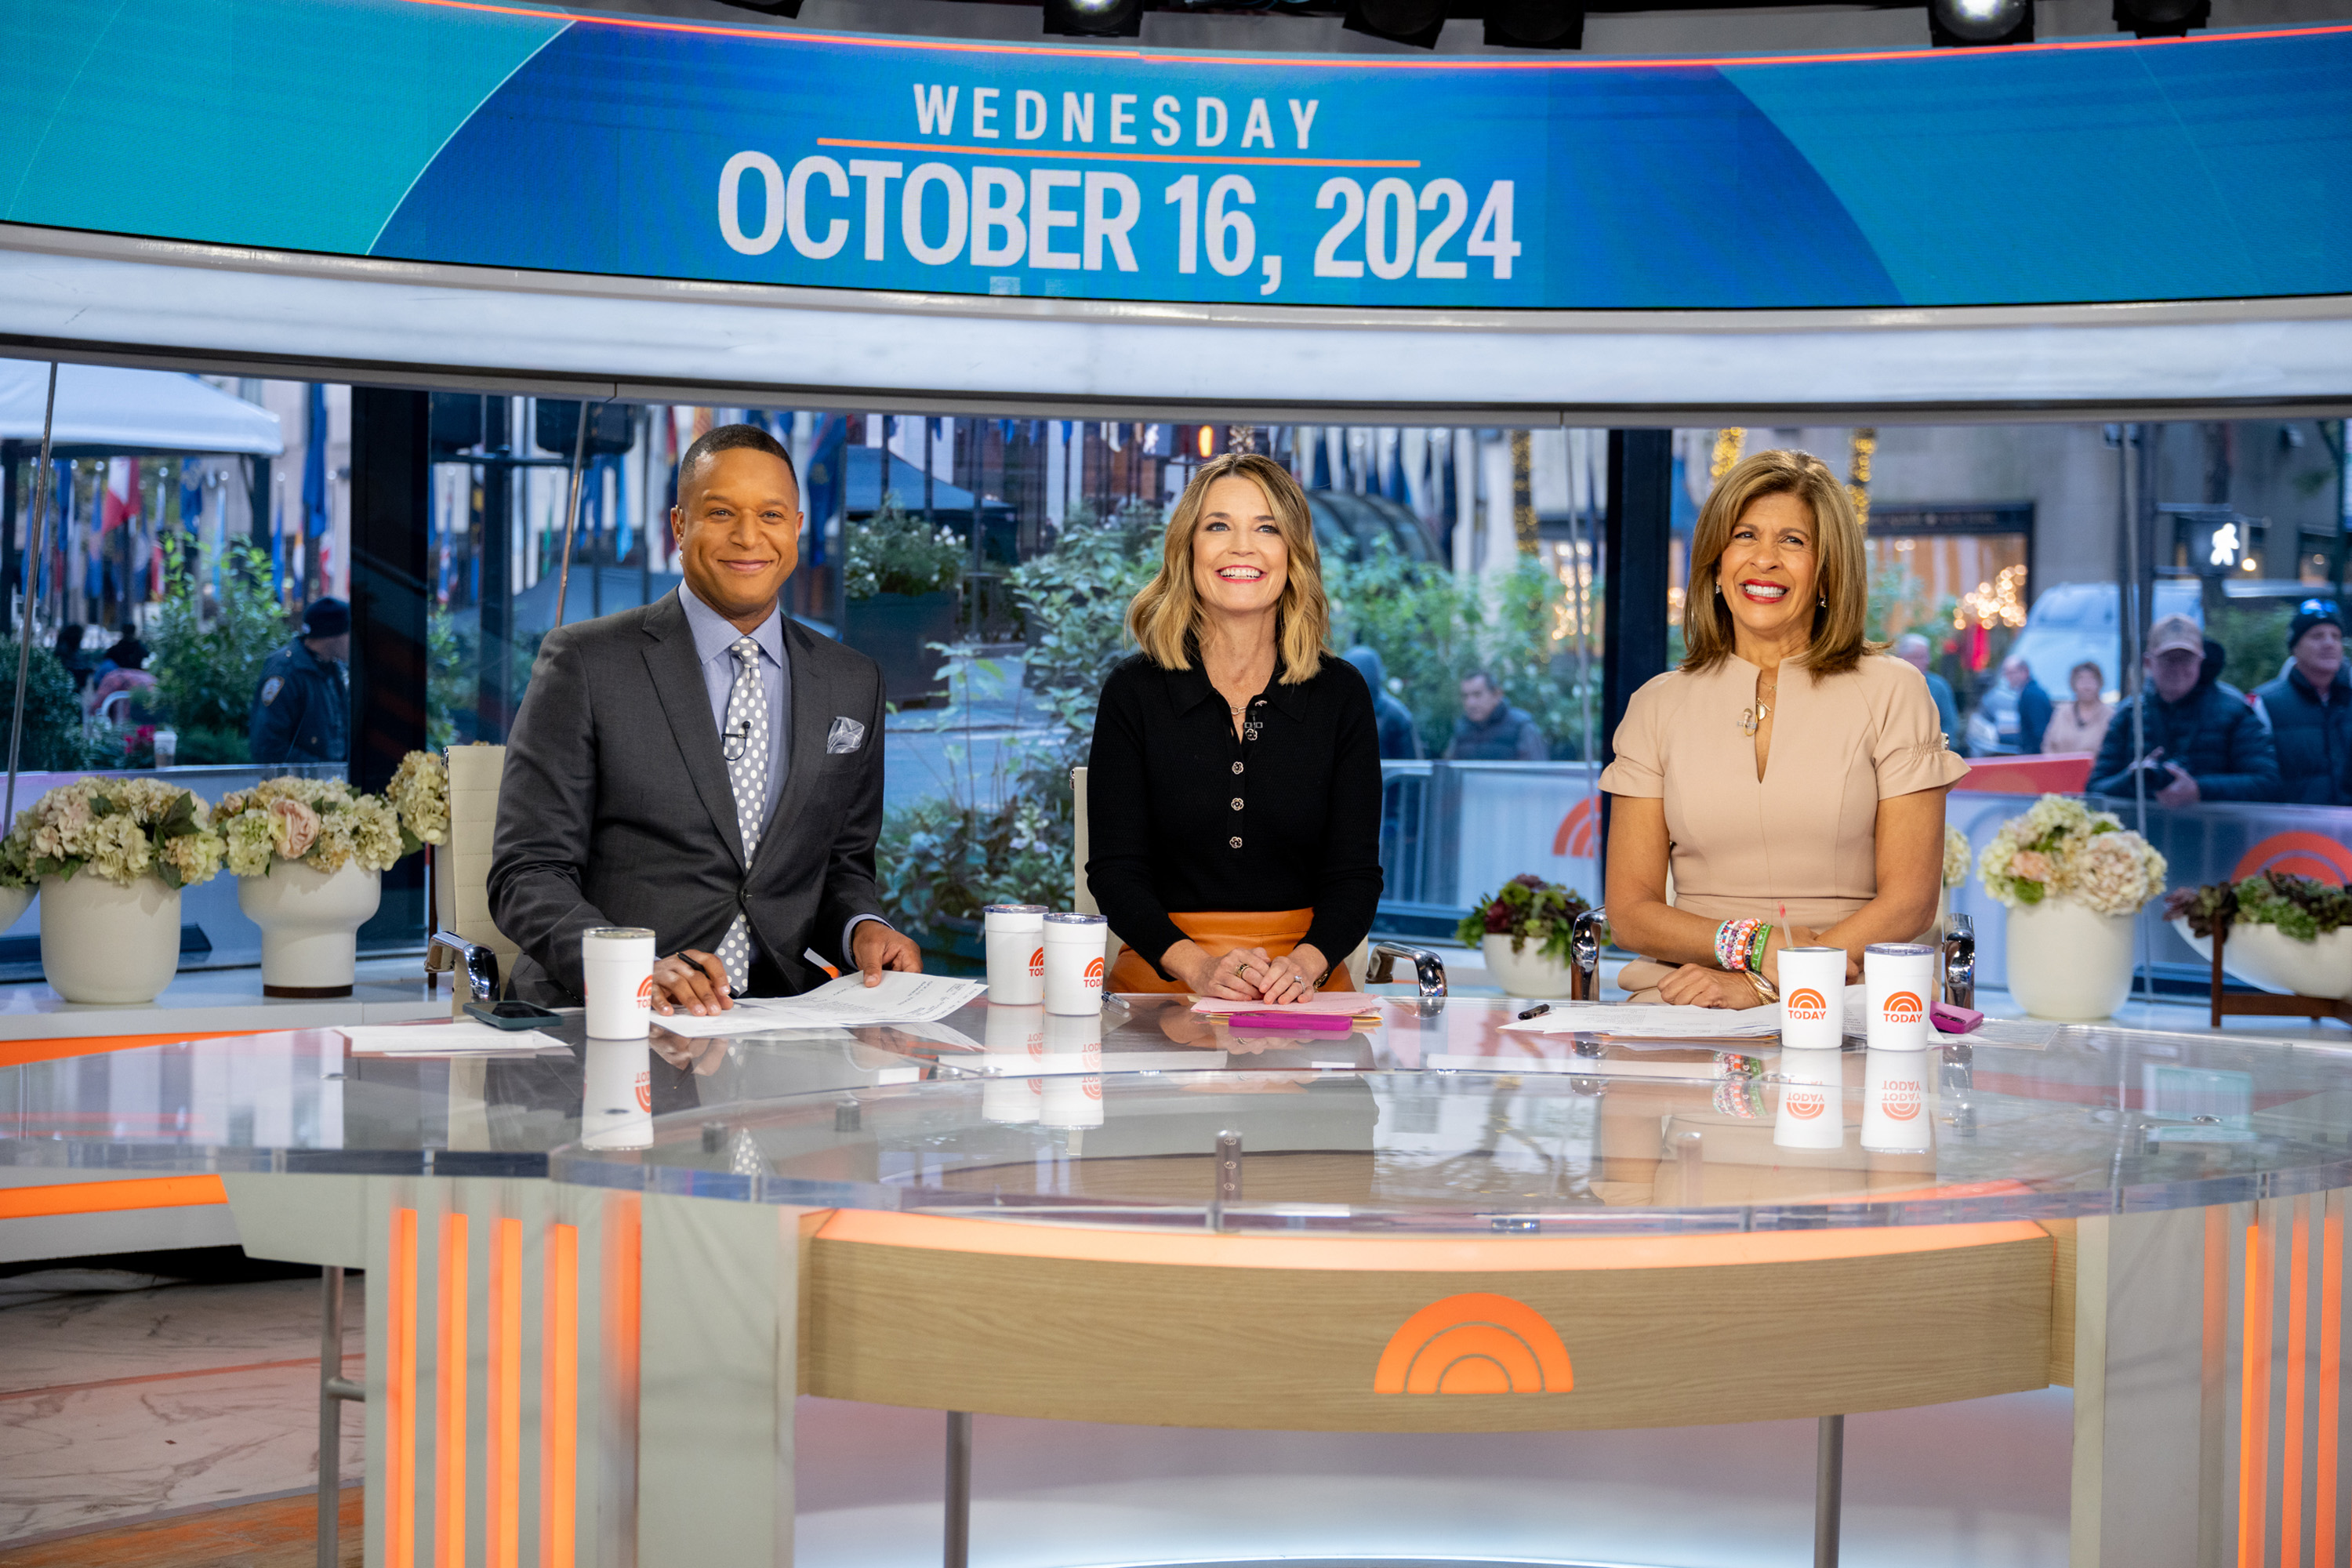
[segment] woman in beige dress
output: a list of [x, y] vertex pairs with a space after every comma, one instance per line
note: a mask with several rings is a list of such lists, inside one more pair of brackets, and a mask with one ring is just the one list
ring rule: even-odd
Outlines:
[[[1929, 936], [1940, 889], [1946, 792], [1967, 770], [1947, 748], [1921, 672], [1865, 641], [1866, 568], [1862, 530], [1844, 488], [1818, 458], [1795, 451], [1763, 451], [1736, 465], [1715, 488], [1696, 525], [1684, 621], [1687, 654], [1679, 668], [1647, 682], [1631, 700], [1601, 786], [1612, 796], [1605, 902], [1615, 942], [1644, 956], [1620, 975], [1634, 999], [1712, 1006], [1751, 1007], [1771, 995], [1783, 947], [1822, 944], [1844, 947], [1853, 979], [1866, 944]], [[1718, 963], [1718, 928], [1744, 918], [1770, 922], [1754, 975]]]
[[2045, 731], [2041, 750], [2045, 753], [2097, 753], [2116, 710], [2102, 700], [2103, 672], [2097, 663], [2084, 660], [2072, 668], [2069, 682], [2074, 700], [2056, 706]]

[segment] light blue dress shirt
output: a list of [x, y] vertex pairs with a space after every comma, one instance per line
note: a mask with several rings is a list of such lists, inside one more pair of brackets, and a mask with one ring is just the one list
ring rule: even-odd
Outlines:
[[[763, 824], [772, 818], [789, 769], [792, 713], [790, 673], [780, 605], [749, 635], [761, 650], [758, 665], [770, 715], [771, 749], [762, 816]], [[738, 667], [731, 648], [745, 635], [681, 583], [677, 590], [688, 621], [711, 706], [714, 726], [724, 742], [727, 710]], [[887, 924], [873, 914], [855, 915], [843, 928], [841, 948], [842, 956], [854, 962], [851, 939], [857, 925], [868, 921]]]

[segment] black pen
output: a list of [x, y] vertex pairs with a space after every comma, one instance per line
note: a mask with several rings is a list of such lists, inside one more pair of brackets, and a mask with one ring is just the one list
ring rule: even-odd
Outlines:
[[1516, 1016], [1518, 1021], [1527, 1021], [1548, 1014], [1552, 1010], [1548, 1003], [1538, 1003]]

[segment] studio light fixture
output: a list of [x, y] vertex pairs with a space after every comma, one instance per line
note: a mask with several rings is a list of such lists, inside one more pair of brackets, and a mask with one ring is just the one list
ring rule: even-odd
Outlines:
[[1060, 36], [1139, 37], [1143, 8], [1141, 0], [1043, 0], [1043, 24], [1045, 34]]
[[2189, 31], [2207, 26], [2210, 15], [2210, 0], [2114, 0], [2113, 19], [2117, 30], [2134, 33], [2137, 37], [2184, 37]]
[[2034, 0], [1929, 0], [1928, 12], [1932, 44], [1937, 47], [2005, 47], [2034, 41]]
[[1445, 0], [1350, 0], [1343, 24], [1344, 28], [1421, 47], [1433, 48], [1446, 18]]
[[1489, 47], [1570, 50], [1581, 48], [1585, 13], [1580, 0], [1491, 0], [1485, 18], [1484, 41]]

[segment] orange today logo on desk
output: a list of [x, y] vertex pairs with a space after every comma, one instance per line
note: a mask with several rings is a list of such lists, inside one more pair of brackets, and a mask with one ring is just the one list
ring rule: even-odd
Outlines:
[[1925, 1014], [1925, 1005], [1920, 997], [1907, 991], [1897, 991], [1886, 995], [1882, 1005], [1883, 1015], [1886, 1022], [1907, 1024], [1918, 1022]]
[[1820, 1021], [1827, 1016], [1827, 1004], [1821, 992], [1811, 987], [1799, 987], [1785, 999], [1786, 1013], [1790, 1018], [1801, 1021]]
[[1898, 1121], [1907, 1121], [1919, 1116], [1924, 1100], [1920, 1083], [1915, 1080], [1890, 1079], [1885, 1082], [1882, 1092], [1881, 1108], [1888, 1118]]
[[1556, 1331], [1541, 1315], [1511, 1297], [1475, 1291], [1445, 1298], [1415, 1312], [1388, 1341], [1376, 1368], [1373, 1387], [1376, 1394], [1532, 1394], [1572, 1392], [1573, 1375], [1570, 1356]]
[[1825, 1095], [1819, 1088], [1790, 1089], [1783, 1094], [1783, 1107], [1790, 1117], [1801, 1120], [1811, 1120], [1822, 1114], [1826, 1106]]

